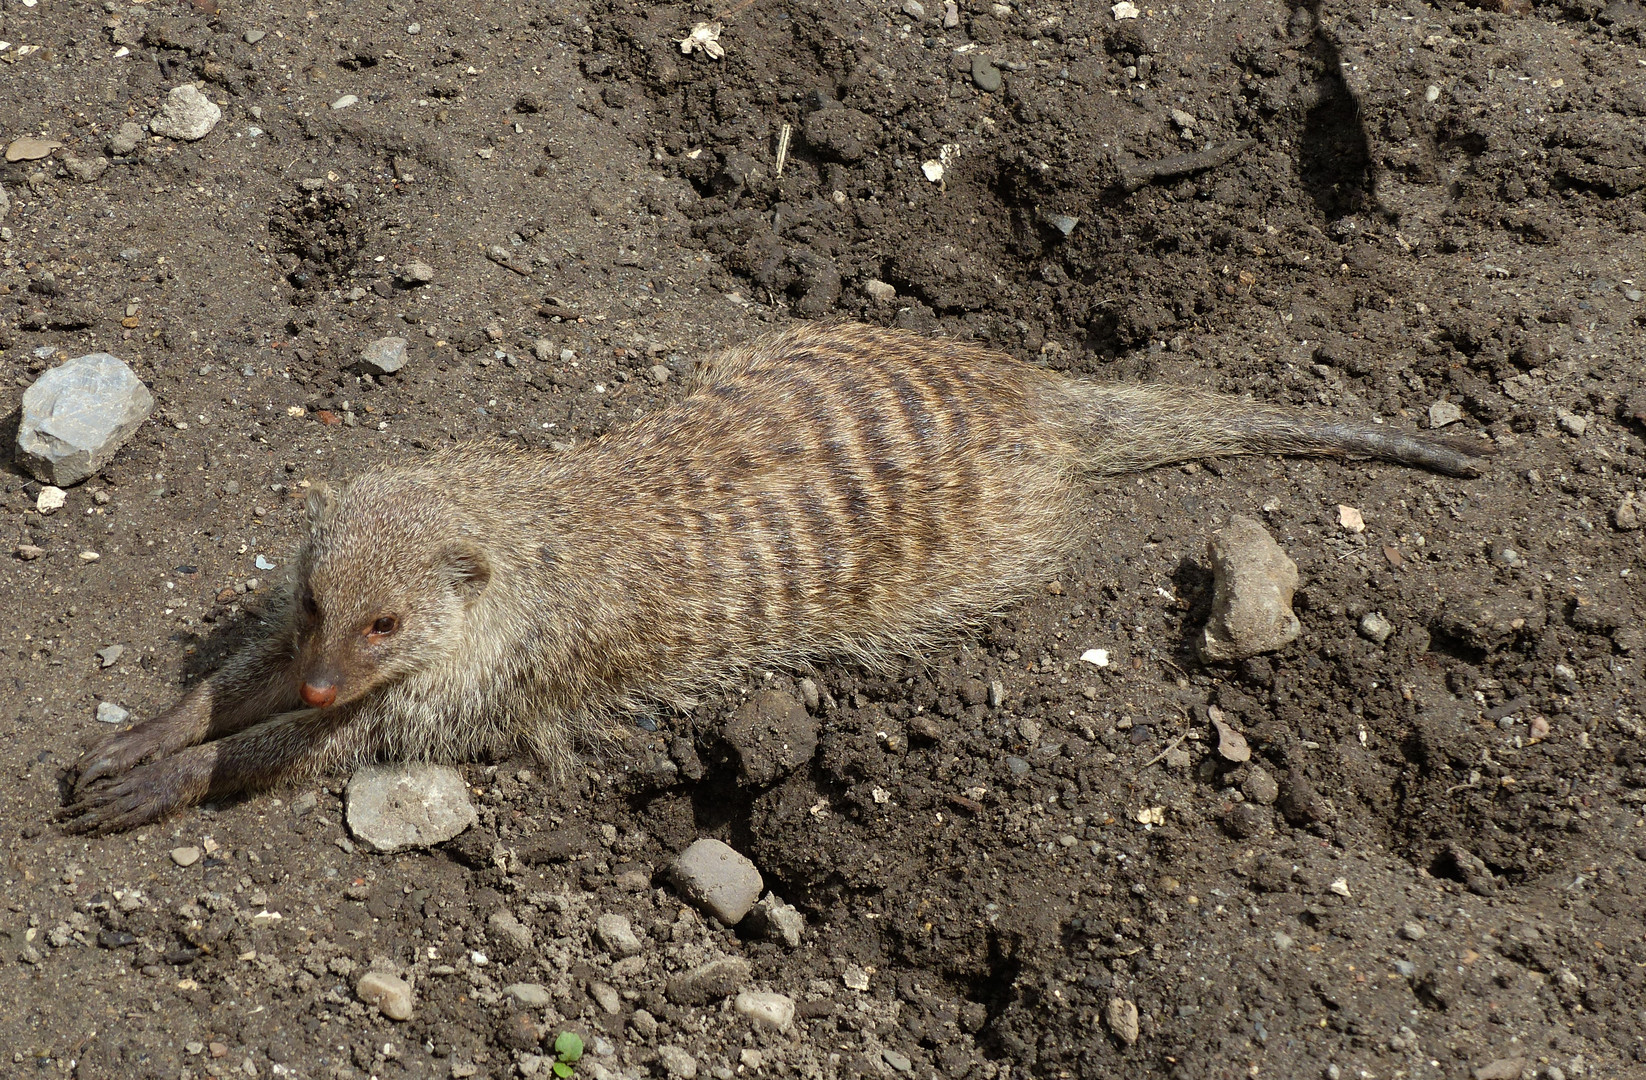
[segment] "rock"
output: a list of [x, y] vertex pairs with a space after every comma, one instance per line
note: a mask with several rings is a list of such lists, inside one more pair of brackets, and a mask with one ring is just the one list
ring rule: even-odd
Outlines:
[[101, 667], [105, 669], [111, 667], [120, 660], [124, 652], [124, 646], [120, 644], [114, 644], [97, 651], [95, 655], [99, 661]]
[[363, 372], [375, 375], [393, 374], [401, 369], [407, 361], [408, 340], [402, 337], [391, 336], [378, 339], [368, 344], [362, 351], [358, 366]]
[[221, 109], [191, 84], [183, 84], [171, 90], [159, 113], [149, 124], [150, 131], [159, 136], [185, 141], [196, 141], [208, 135], [221, 118]]
[[1474, 1080], [1519, 1080], [1528, 1063], [1526, 1057], [1514, 1057], [1495, 1060], [1474, 1070], [1473, 1074]]
[[10, 209], [10, 198], [3, 185], [0, 185], [0, 220], [4, 220]]
[[255, 29], [244, 32], [243, 39], [246, 43], [255, 45], [266, 37], [266, 32]]
[[330, 108], [335, 111], [346, 109], [355, 105], [359, 102], [358, 96], [353, 94], [344, 94], [336, 99], [330, 104]]
[[516, 958], [529, 952], [534, 944], [533, 932], [508, 909], [501, 909], [492, 913], [487, 920], [488, 936], [499, 948], [499, 952], [506, 959]]
[[1219, 737], [1218, 752], [1225, 760], [1236, 763], [1242, 763], [1250, 760], [1251, 752], [1247, 741], [1242, 733], [1227, 722], [1221, 710], [1212, 705], [1208, 711], [1210, 718]]
[[1380, 645], [1384, 644], [1394, 632], [1395, 626], [1384, 616], [1376, 611], [1362, 617], [1358, 625], [1360, 635]]
[[1339, 503], [1337, 508], [1339, 526], [1347, 533], [1356, 534], [1365, 533], [1366, 526], [1363, 514], [1358, 508]]
[[817, 723], [800, 702], [779, 690], [761, 690], [754, 694], [733, 713], [722, 732], [737, 758], [740, 782], [761, 787], [767, 786], [810, 761], [817, 747]]
[[781, 944], [790, 949], [799, 947], [805, 928], [805, 917], [794, 907], [787, 904], [774, 893], [768, 892], [755, 906], [749, 914], [751, 930], [767, 940]]
[[615, 1015], [621, 1012], [622, 1006], [622, 999], [615, 987], [603, 981], [595, 980], [588, 983], [588, 991], [591, 997], [607, 1015]]
[[96, 719], [100, 722], [116, 725], [124, 723], [130, 717], [130, 712], [122, 707], [112, 702], [105, 701], [98, 703], [96, 710]]
[[694, 842], [676, 859], [670, 869], [672, 879], [686, 898], [727, 926], [735, 925], [749, 912], [763, 890], [763, 881], [753, 863], [744, 856], [719, 840], [704, 838]]
[[1437, 429], [1459, 421], [1463, 418], [1463, 411], [1457, 404], [1443, 400], [1439, 400], [1431, 404], [1428, 410], [1429, 423], [1430, 429]]
[[552, 1004], [553, 996], [543, 985], [536, 983], [515, 983], [504, 987], [504, 993], [522, 1005], [531, 1008], [544, 1008]]
[[684, 1050], [671, 1044], [664, 1044], [657, 1047], [657, 1060], [663, 1067], [665, 1073], [676, 1080], [690, 1080], [697, 1075], [698, 1065], [696, 1059]]
[[1002, 86], [1002, 75], [1000, 71], [989, 58], [981, 54], [975, 54], [972, 58], [970, 73], [972, 81], [979, 90], [990, 93], [998, 92]]
[[1267, 832], [1272, 825], [1272, 815], [1270, 811], [1251, 802], [1238, 802], [1223, 813], [1221, 822], [1225, 830], [1235, 839], [1249, 839]]
[[1426, 929], [1419, 923], [1412, 920], [1403, 924], [1399, 931], [1400, 937], [1406, 940], [1416, 942], [1426, 937]]
[[14, 550], [15, 557], [23, 561], [32, 561], [39, 558], [45, 554], [44, 549], [36, 545], [26, 544], [19, 544]]
[[1273, 776], [1260, 766], [1252, 765], [1248, 770], [1246, 778], [1241, 783], [1241, 791], [1249, 801], [1264, 806], [1274, 805], [1279, 796], [1279, 786]]
[[669, 1001], [679, 1005], [700, 1005], [729, 997], [750, 979], [751, 967], [748, 961], [738, 957], [728, 957], [707, 962], [670, 978], [666, 987], [666, 995]]
[[44, 516], [49, 516], [63, 508], [67, 500], [66, 492], [61, 488], [54, 485], [47, 485], [41, 489], [36, 498], [36, 512]]
[[1169, 110], [1170, 117], [1175, 124], [1186, 133], [1192, 133], [1198, 122], [1196, 117], [1184, 110], [1174, 107]]
[[642, 951], [643, 944], [632, 928], [630, 920], [625, 916], [618, 914], [603, 914], [596, 919], [596, 934], [601, 943], [612, 956], [621, 959], [635, 955]]
[[399, 279], [402, 284], [408, 287], [414, 287], [428, 284], [434, 280], [435, 270], [425, 262], [415, 260], [406, 264], [399, 273]]
[[397, 1021], [409, 1020], [412, 1014], [412, 993], [410, 985], [404, 980], [390, 973], [373, 970], [362, 976], [356, 986], [356, 993], [360, 1000], [368, 1005], [375, 1005], [386, 1018]]
[[194, 846], [183, 846], [171, 850], [169, 854], [174, 863], [181, 867], [189, 867], [198, 862], [201, 856], [201, 850]]
[[1063, 214], [1052, 214], [1045, 219], [1047, 223], [1057, 230], [1064, 237], [1070, 236], [1081, 220], [1078, 216]]
[[1612, 515], [1613, 524], [1619, 531], [1634, 531], [1641, 527], [1643, 517], [1646, 517], [1646, 499], [1633, 491], [1624, 494]]
[[926, 15], [924, 5], [920, 3], [920, 0], [904, 0], [901, 9], [904, 14], [910, 18], [916, 20], [923, 20]]
[[959, 12], [957, 3], [950, 0], [944, 4], [944, 13], [942, 19], [942, 24], [945, 29], [953, 29], [959, 26]]
[[1301, 627], [1290, 606], [1297, 581], [1297, 567], [1257, 521], [1243, 515], [1232, 515], [1228, 526], [1211, 537], [1208, 549], [1214, 575], [1213, 613], [1202, 633], [1199, 652], [1210, 663], [1243, 659], [1280, 648], [1297, 637]]
[[69, 154], [63, 157], [63, 167], [72, 178], [81, 183], [88, 183], [96, 181], [111, 167], [108, 159], [100, 155], [84, 158]]
[[648, 373], [651, 380], [655, 385], [662, 385], [667, 382], [671, 374], [670, 370], [667, 366], [660, 364], [650, 366]]
[[1587, 432], [1588, 418], [1565, 409], [1557, 409], [1557, 423], [1565, 431], [1575, 437], [1581, 437]]
[[135, 122], [128, 121], [120, 124], [117, 130], [108, 140], [107, 148], [110, 153], [116, 156], [125, 156], [130, 154], [140, 146], [145, 138], [143, 128]]
[[864, 282], [862, 289], [865, 295], [880, 303], [890, 303], [896, 300], [897, 296], [895, 287], [878, 279], [870, 279]]
[[39, 160], [46, 158], [54, 151], [64, 146], [63, 142], [53, 139], [24, 136], [11, 141], [7, 146], [5, 156], [7, 162]]
[[1105, 1021], [1112, 1034], [1127, 1046], [1135, 1045], [1140, 1034], [1139, 1010], [1133, 1001], [1121, 998], [1111, 998], [1105, 1009]]
[[411, 847], [426, 847], [453, 838], [479, 820], [461, 776], [452, 767], [421, 764], [364, 767], [355, 772], [347, 787], [347, 822], [352, 834], [378, 852], [390, 852]]
[[1310, 781], [1298, 770], [1293, 770], [1287, 776], [1278, 793], [1277, 805], [1286, 819], [1292, 826], [1301, 827], [1328, 821], [1332, 816], [1331, 808], [1321, 796]]
[[1080, 661], [1099, 668], [1107, 668], [1110, 663], [1110, 655], [1107, 649], [1092, 648], [1084, 651], [1080, 657]]
[[45, 373], [24, 392], [16, 448], [16, 461], [42, 482], [67, 487], [85, 480], [109, 462], [154, 409], [154, 396], [123, 361], [107, 353], [92, 353], [71, 360]]

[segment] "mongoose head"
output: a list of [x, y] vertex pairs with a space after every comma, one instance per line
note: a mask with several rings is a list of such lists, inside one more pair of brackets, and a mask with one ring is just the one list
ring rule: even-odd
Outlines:
[[339, 490], [319, 483], [308, 497], [309, 532], [298, 559], [294, 601], [296, 640], [294, 671], [302, 700], [312, 708], [328, 708], [347, 704], [444, 659], [461, 647], [467, 617], [490, 581], [491, 565], [480, 543], [461, 528], [456, 511], [438, 489], [412, 476], [383, 473], [363, 476]]

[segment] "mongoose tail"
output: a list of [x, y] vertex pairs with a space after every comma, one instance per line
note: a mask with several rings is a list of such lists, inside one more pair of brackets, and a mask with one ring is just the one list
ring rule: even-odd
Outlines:
[[1077, 415], [1085, 416], [1087, 459], [1089, 471], [1099, 474], [1119, 474], [1198, 459], [1245, 454], [1322, 455], [1374, 458], [1462, 477], [1479, 475], [1479, 459], [1490, 453], [1490, 447], [1460, 440], [1425, 437], [1391, 428], [1315, 417], [1309, 413], [1183, 387], [1159, 384], [1125, 385], [1067, 382], [1063, 386]]

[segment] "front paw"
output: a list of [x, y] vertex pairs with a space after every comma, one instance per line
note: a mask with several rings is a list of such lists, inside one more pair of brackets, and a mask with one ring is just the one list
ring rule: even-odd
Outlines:
[[77, 797], [95, 782], [125, 774], [145, 760], [158, 757], [173, 749], [165, 731], [153, 721], [106, 737], [86, 751], [75, 764], [74, 792]]
[[76, 787], [72, 802], [55, 815], [68, 832], [102, 834], [127, 830], [159, 819], [176, 809], [199, 802], [209, 786], [210, 753], [196, 747], [129, 769], [123, 776], [90, 785], [83, 779]]

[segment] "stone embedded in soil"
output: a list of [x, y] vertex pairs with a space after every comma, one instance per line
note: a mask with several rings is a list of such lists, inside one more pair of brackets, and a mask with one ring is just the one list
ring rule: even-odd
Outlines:
[[1639, 529], [1646, 518], [1646, 499], [1634, 492], [1626, 492], [1612, 513], [1613, 525], [1620, 531], [1633, 531]]
[[882, 1060], [896, 1072], [903, 1073], [911, 1073], [913, 1069], [913, 1062], [908, 1056], [892, 1048], [882, 1048], [881, 1053]]
[[499, 954], [508, 959], [516, 958], [530, 951], [534, 942], [532, 931], [507, 909], [500, 909], [489, 916], [487, 921], [488, 937], [497, 947]]
[[621, 959], [639, 954], [643, 947], [643, 942], [635, 933], [628, 917], [618, 914], [608, 913], [598, 917], [596, 921], [596, 934], [604, 948], [616, 958]]
[[41, 489], [37, 496], [35, 506], [36, 512], [44, 516], [48, 516], [63, 508], [67, 500], [66, 492], [60, 487], [53, 485], [47, 485]]
[[603, 981], [594, 980], [588, 983], [588, 991], [590, 996], [604, 1012], [611, 1016], [621, 1013], [622, 999], [615, 987]]
[[737, 992], [750, 978], [752, 969], [748, 961], [738, 957], [728, 957], [707, 962], [670, 978], [666, 987], [666, 995], [669, 1001], [679, 1005], [701, 1005], [726, 998]]
[[865, 295], [879, 303], [890, 303], [896, 300], [897, 294], [895, 287], [878, 279], [869, 279], [863, 283], [862, 289]]
[[398, 277], [402, 284], [411, 287], [425, 285], [433, 281], [435, 276], [435, 270], [428, 264], [419, 260], [413, 260], [405, 265], [401, 270]]
[[753, 1021], [770, 1027], [780, 1032], [787, 1032], [791, 1028], [795, 1013], [795, 1002], [791, 997], [777, 993], [743, 992], [737, 995], [734, 1001], [734, 1008], [737, 1013]]
[[1200, 653], [1209, 663], [1238, 660], [1279, 649], [1297, 637], [1301, 627], [1290, 606], [1297, 581], [1297, 566], [1254, 518], [1233, 514], [1227, 527], [1212, 535], [1208, 548], [1214, 576], [1213, 613], [1201, 635]]
[[102, 156], [82, 157], [70, 154], [63, 157], [63, 167], [70, 177], [80, 183], [91, 183], [100, 178], [110, 168], [110, 162]]
[[1462, 409], [1456, 404], [1442, 399], [1431, 404], [1428, 409], [1429, 427], [1433, 429], [1441, 428], [1461, 420], [1463, 416]]
[[1394, 625], [1384, 616], [1378, 612], [1371, 612], [1362, 617], [1358, 625], [1358, 630], [1361, 636], [1380, 645], [1385, 643], [1394, 632]]
[[200, 848], [193, 846], [183, 846], [171, 850], [169, 854], [174, 863], [181, 867], [189, 867], [198, 862], [201, 856]]
[[1002, 86], [1002, 75], [998, 67], [987, 57], [981, 54], [977, 54], [972, 57], [970, 73], [971, 80], [978, 89], [990, 93], [998, 92]]
[[522, 1005], [531, 1008], [544, 1008], [552, 1004], [553, 996], [543, 985], [536, 983], [515, 983], [504, 987], [504, 993]]
[[1246, 778], [1241, 782], [1241, 792], [1250, 801], [1263, 806], [1273, 805], [1279, 797], [1279, 786], [1271, 774], [1260, 766], [1252, 765], [1248, 770]]
[[117, 704], [105, 701], [98, 703], [96, 710], [96, 719], [100, 722], [115, 725], [124, 723], [130, 717], [130, 712]]
[[102, 668], [109, 668], [119, 661], [125, 650], [124, 645], [116, 643], [99, 650], [95, 654]]
[[723, 729], [723, 736], [732, 748], [739, 764], [739, 778], [743, 783], [765, 787], [810, 761], [817, 748], [817, 722], [800, 702], [779, 690], [760, 690], [734, 712]]
[[46, 372], [24, 392], [16, 446], [16, 461], [42, 482], [67, 488], [88, 478], [109, 462], [154, 409], [153, 394], [123, 361], [105, 352], [80, 356]]
[[392, 374], [399, 371], [407, 361], [408, 340], [402, 337], [390, 336], [375, 340], [367, 345], [362, 351], [359, 363], [360, 368], [367, 373], [375, 375]]
[[1229, 762], [1242, 763], [1250, 760], [1251, 752], [1247, 741], [1241, 732], [1228, 723], [1221, 710], [1214, 706], [1207, 710], [1219, 737], [1218, 750], [1219, 755]]
[[755, 905], [750, 914], [751, 928], [766, 939], [791, 949], [799, 947], [805, 929], [805, 917], [794, 907], [786, 903], [775, 893], [769, 892]]
[[1138, 1007], [1131, 1000], [1120, 998], [1113, 998], [1108, 1003], [1105, 1010], [1105, 1021], [1112, 1034], [1127, 1046], [1135, 1044], [1140, 1036], [1140, 1020]]
[[356, 985], [356, 994], [363, 1003], [377, 1006], [384, 1016], [391, 1020], [402, 1021], [410, 1019], [412, 1012], [412, 993], [410, 985], [404, 980], [390, 973], [373, 970], [363, 975]]
[[426, 847], [453, 838], [474, 824], [479, 818], [460, 773], [450, 767], [421, 764], [407, 764], [392, 766], [362, 768], [355, 773], [347, 786], [347, 821], [352, 834], [378, 852], [390, 852], [412, 847]]
[[1527, 1066], [1527, 1059], [1523, 1057], [1498, 1059], [1476, 1068], [1472, 1073], [1474, 1080], [1519, 1080]]
[[727, 926], [736, 925], [754, 905], [763, 890], [763, 880], [753, 863], [740, 853], [717, 839], [703, 838], [694, 842], [675, 860], [670, 869], [671, 878], [686, 898]]
[[186, 83], [171, 90], [159, 113], [150, 123], [149, 128], [154, 134], [183, 141], [195, 141], [205, 137], [218, 124], [222, 114], [220, 108], [191, 84]]
[[657, 1060], [661, 1064], [666, 1075], [677, 1080], [690, 1080], [697, 1075], [698, 1065], [697, 1060], [684, 1050], [671, 1044], [663, 1044], [657, 1048]]

